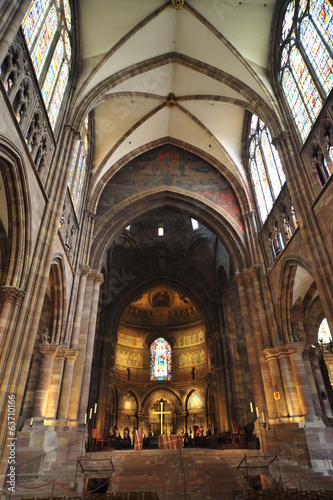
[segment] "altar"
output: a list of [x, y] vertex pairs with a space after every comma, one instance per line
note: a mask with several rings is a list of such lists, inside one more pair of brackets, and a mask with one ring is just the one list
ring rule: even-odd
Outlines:
[[158, 438], [158, 448], [161, 450], [169, 450], [174, 449], [172, 450], [184, 448], [183, 447], [184, 443], [183, 442], [183, 437], [184, 436], [171, 434], [172, 435], [159, 435]]

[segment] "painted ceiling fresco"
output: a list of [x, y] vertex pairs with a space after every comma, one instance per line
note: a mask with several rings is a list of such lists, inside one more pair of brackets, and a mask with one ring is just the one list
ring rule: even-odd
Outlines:
[[157, 187], [174, 187], [186, 190], [191, 194], [199, 195], [214, 203], [226, 212], [244, 233], [244, 227], [240, 207], [235, 194], [229, 182], [213, 167], [209, 163], [198, 157], [179, 148], [167, 145], [145, 153], [133, 160], [113, 177], [106, 186], [101, 196], [97, 211], [97, 219], [113, 207], [132, 196]]

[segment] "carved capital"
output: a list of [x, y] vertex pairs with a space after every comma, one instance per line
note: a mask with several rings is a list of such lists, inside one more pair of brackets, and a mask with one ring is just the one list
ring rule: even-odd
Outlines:
[[78, 355], [78, 350], [76, 349], [67, 349], [65, 357], [67, 361], [68, 360], [74, 363], [76, 362]]
[[289, 357], [296, 354], [302, 354], [304, 350], [305, 346], [305, 342], [295, 342], [293, 343], [287, 344], [283, 346], [278, 346], [271, 348], [263, 349], [263, 353], [267, 361], [274, 359], [279, 359], [282, 357]]
[[79, 267], [79, 274], [82, 276], [88, 276], [90, 272], [90, 267], [82, 264], [80, 264]]
[[90, 210], [86, 208], [85, 210], [84, 208], [84, 215], [93, 220], [96, 218], [96, 214], [94, 213]]
[[56, 356], [59, 346], [54, 344], [49, 344], [45, 343], [41, 344], [40, 343], [39, 349], [42, 356], [54, 358]]
[[248, 219], [255, 218], [256, 212], [253, 210], [249, 210], [243, 213], [242, 214], [242, 215], [244, 219]]
[[18, 304], [16, 305], [21, 306], [23, 300], [25, 295], [25, 292], [21, 289], [15, 287], [7, 286], [2, 286], [0, 289], [0, 305], [1, 305], [5, 302], [9, 302], [13, 304]]
[[97, 275], [96, 273], [96, 277], [95, 282], [101, 285], [101, 283], [102, 285], [104, 281], [104, 277], [102, 273], [98, 273]]
[[59, 346], [57, 351], [56, 354], [56, 358], [65, 359], [67, 350], [67, 348], [62, 346], [61, 347]]
[[287, 131], [283, 131], [281, 134], [272, 138], [272, 143], [275, 147], [283, 142], [288, 140], [290, 137], [290, 133]]

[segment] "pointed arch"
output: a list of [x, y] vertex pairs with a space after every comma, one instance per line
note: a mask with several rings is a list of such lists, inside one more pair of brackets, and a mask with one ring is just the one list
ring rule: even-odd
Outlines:
[[0, 135], [0, 166], [3, 182], [2, 189], [4, 189], [6, 194], [8, 217], [8, 228], [4, 272], [1, 285], [6, 286], [13, 286], [19, 288], [24, 288], [27, 276], [30, 254], [31, 214], [29, 190], [24, 167], [21, 155], [17, 149], [4, 137]]

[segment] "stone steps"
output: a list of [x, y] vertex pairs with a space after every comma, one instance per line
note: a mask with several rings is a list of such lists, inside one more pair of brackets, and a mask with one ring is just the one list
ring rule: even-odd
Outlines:
[[[268, 485], [285, 483], [284, 489], [288, 488], [319, 491], [324, 489], [331, 490], [333, 499], [333, 480], [324, 483], [329, 477], [305, 467], [300, 467], [285, 460], [274, 460], [267, 471], [267, 466], [273, 457], [265, 457], [252, 450], [215, 450], [186, 448], [180, 451], [145, 450], [141, 452], [115, 450], [110, 452], [89, 453], [81, 462], [85, 470], [85, 478], [109, 478], [111, 456], [114, 469], [112, 476], [112, 492], [119, 493], [131, 492], [139, 494], [156, 491], [160, 500], [184, 500], [186, 487], [186, 499], [201, 500], [208, 495], [214, 500], [231, 499], [236, 491], [250, 490], [249, 485], [243, 476], [266, 476]], [[36, 487], [54, 480], [73, 491], [77, 462], [72, 461], [64, 467], [56, 467], [36, 478], [20, 477], [18, 483]], [[21, 498], [26, 500], [31, 497], [31, 492], [38, 493], [39, 498], [49, 498], [52, 486], [52, 484], [38, 490], [25, 490], [17, 488], [18, 495], [12, 495], [11, 499]], [[78, 492], [83, 490], [83, 474], [78, 466], [77, 480]], [[55, 483], [54, 492], [56, 497], [68, 494]], [[246, 452], [247, 470], [243, 461], [241, 469], [237, 469]]]

